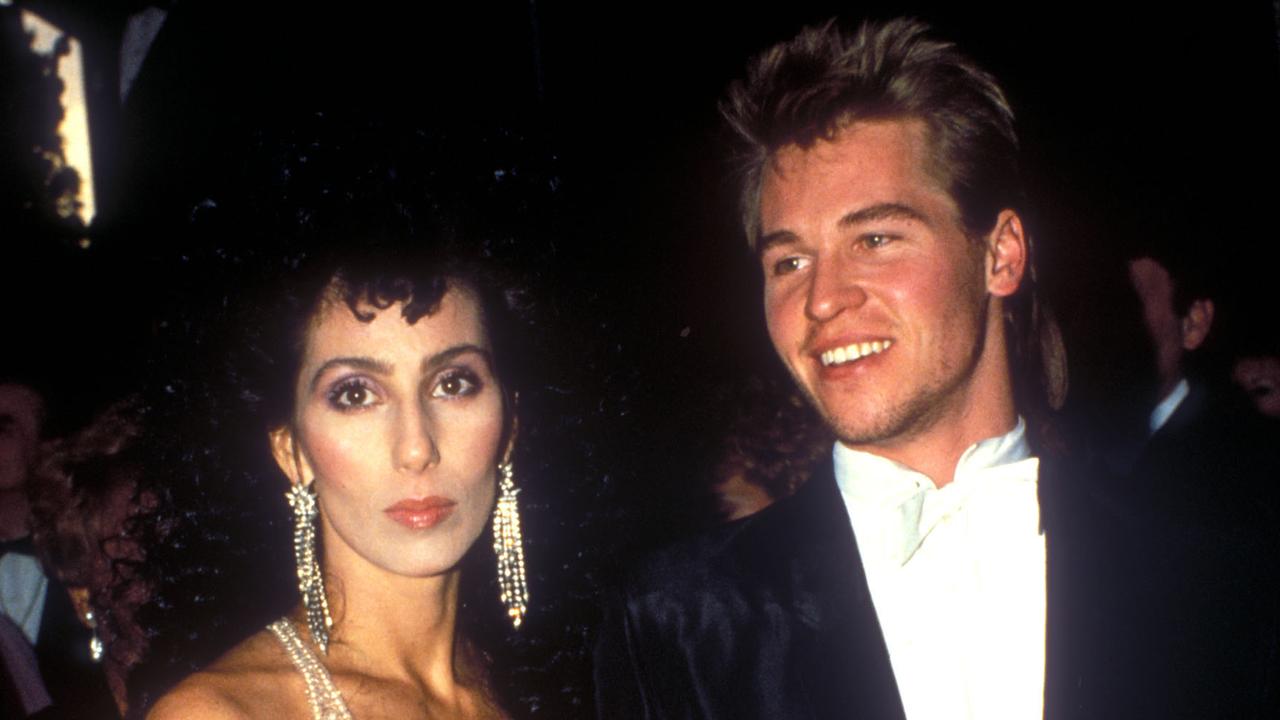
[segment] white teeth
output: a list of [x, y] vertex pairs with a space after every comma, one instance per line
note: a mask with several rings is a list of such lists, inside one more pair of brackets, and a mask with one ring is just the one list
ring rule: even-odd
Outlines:
[[825, 351], [820, 354], [820, 359], [823, 366], [828, 367], [854, 361], [867, 356], [880, 353], [889, 348], [893, 344], [891, 340], [855, 343]]

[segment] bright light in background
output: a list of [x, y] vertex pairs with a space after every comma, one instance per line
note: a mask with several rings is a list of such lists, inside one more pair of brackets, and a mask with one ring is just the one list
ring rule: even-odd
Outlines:
[[[57, 74], [63, 85], [60, 103], [63, 110], [63, 118], [58, 128], [58, 134], [62, 142], [62, 156], [49, 158], [56, 166], [71, 166], [79, 176], [79, 190], [75, 198], [58, 199], [58, 214], [65, 218], [76, 214], [86, 227], [93, 221], [96, 211], [87, 111], [85, 97], [82, 47], [79, 41], [34, 13], [24, 9], [21, 13], [22, 25], [25, 31], [33, 35], [31, 51], [46, 57], [52, 57], [58, 42], [66, 35], [69, 51], [57, 60]], [[6, 4], [5, 0], [0, 0], [0, 5]]]

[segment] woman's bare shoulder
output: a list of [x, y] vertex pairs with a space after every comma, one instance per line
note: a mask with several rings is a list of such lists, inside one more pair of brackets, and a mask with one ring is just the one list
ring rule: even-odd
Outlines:
[[260, 717], [293, 716], [281, 710], [305, 700], [305, 689], [302, 678], [293, 667], [273, 635], [264, 630], [245, 640], [206, 668], [186, 678], [157, 701], [147, 715], [147, 720], [175, 720], [183, 717], [198, 720], [247, 720]]

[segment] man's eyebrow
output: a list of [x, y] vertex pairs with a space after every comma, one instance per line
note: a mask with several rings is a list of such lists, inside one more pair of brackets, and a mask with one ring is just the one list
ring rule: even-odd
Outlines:
[[756, 254], [761, 256], [770, 249], [775, 246], [793, 243], [797, 240], [796, 235], [788, 230], [777, 230], [761, 237], [757, 245]]
[[[888, 202], [890, 203], [879, 203], [848, 213], [840, 219], [838, 226], [845, 228], [865, 223], [888, 219], [909, 220], [931, 225], [930, 220], [923, 213], [905, 204]], [[793, 232], [783, 229], [764, 235], [758, 243], [757, 254], [762, 255], [772, 247], [796, 242], [797, 238]]]
[[879, 203], [849, 213], [842, 217], [839, 223], [840, 227], [847, 227], [864, 223], [888, 219], [911, 220], [921, 222], [927, 225], [930, 223], [927, 217], [922, 213], [907, 205], [899, 203]]
[[393, 370], [393, 366], [387, 362], [364, 356], [342, 356], [329, 359], [318, 368], [313, 375], [309, 386], [313, 391], [326, 371], [333, 367], [344, 366], [362, 370], [376, 374], [385, 375], [390, 374]]

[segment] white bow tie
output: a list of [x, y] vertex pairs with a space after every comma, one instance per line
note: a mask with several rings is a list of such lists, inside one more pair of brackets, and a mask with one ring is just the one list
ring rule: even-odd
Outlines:
[[1000, 504], [1017, 503], [1029, 489], [1034, 493], [1037, 476], [1038, 459], [1033, 457], [996, 466], [966, 471], [951, 484], [941, 489], [923, 485], [895, 506], [896, 520], [886, 519], [883, 538], [886, 552], [897, 565], [905, 565], [915, 554], [928, 536], [940, 525], [967, 507], [979, 502]]

